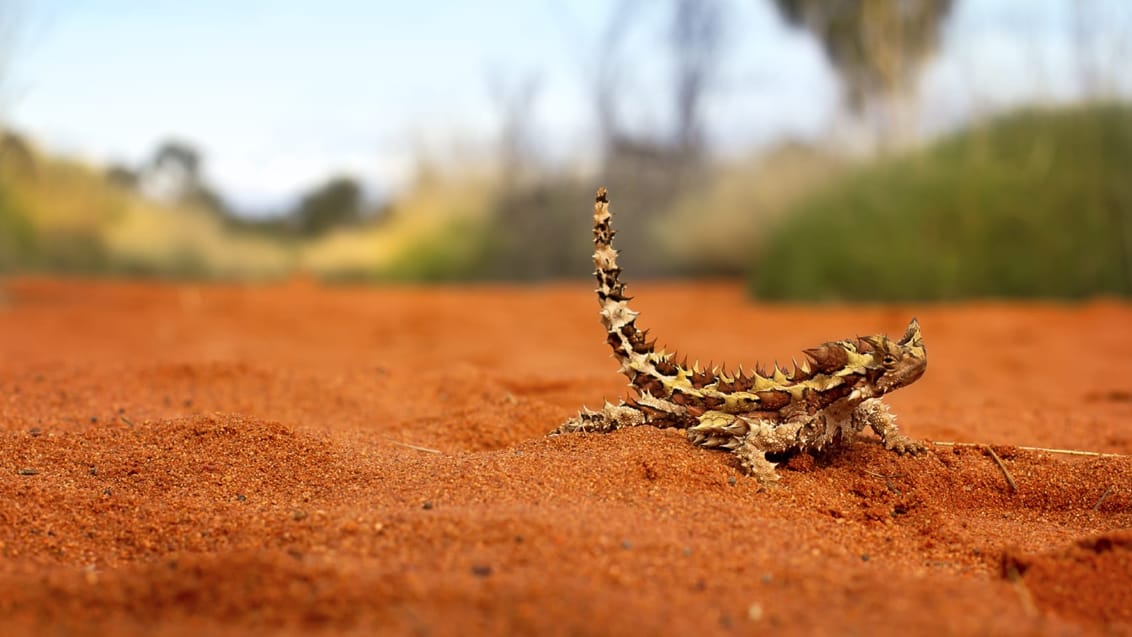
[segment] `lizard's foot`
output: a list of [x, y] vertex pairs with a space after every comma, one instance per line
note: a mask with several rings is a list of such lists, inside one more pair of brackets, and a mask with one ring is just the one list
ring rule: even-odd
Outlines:
[[747, 436], [733, 452], [738, 459], [741, 467], [746, 474], [755, 477], [761, 483], [765, 485], [777, 482], [780, 478], [775, 470], [776, 464], [766, 459], [766, 453], [752, 436]]
[[575, 432], [590, 432], [607, 433], [626, 426], [635, 426], [645, 424], [647, 420], [644, 412], [622, 402], [616, 405], [606, 403], [600, 411], [584, 409], [576, 416], [568, 420], [547, 435], [556, 435]]
[[915, 455], [926, 452], [927, 446], [923, 443], [915, 440], [899, 432], [896, 422], [895, 415], [891, 413], [886, 404], [877, 399], [871, 399], [861, 403], [854, 412], [852, 416], [859, 428], [866, 424], [875, 431], [882, 441], [886, 449], [890, 450], [902, 455], [906, 454]]
[[908, 437], [902, 434], [889, 435], [884, 442], [885, 448], [901, 455], [918, 455], [927, 451], [927, 445], [921, 442]]

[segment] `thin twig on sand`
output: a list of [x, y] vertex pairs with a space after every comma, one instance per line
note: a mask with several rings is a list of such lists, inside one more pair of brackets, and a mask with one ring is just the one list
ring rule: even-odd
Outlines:
[[427, 453], [439, 454], [443, 453], [439, 450], [435, 449], [411, 444], [403, 442], [387, 437], [386, 440], [395, 445]]
[[1095, 504], [1092, 508], [1093, 511], [1098, 511], [1100, 507], [1110, 494], [1113, 490], [1113, 485], [1110, 485], [1103, 493]]
[[903, 474], [886, 475], [866, 469], [863, 469], [864, 473], [871, 475], [875, 477], [885, 479], [889, 479], [903, 477]]
[[[1031, 446], [1026, 446], [1008, 445], [1015, 449], [1066, 455], [1094, 457], [1130, 457], [1125, 454], [1108, 453], [1066, 449], [1050, 448]], [[988, 446], [986, 443], [976, 443], [941, 441], [931, 441], [930, 444], [946, 447], [961, 447], [984, 448]]]
[[990, 445], [986, 445], [985, 449], [990, 455], [992, 459], [1001, 471], [1012, 491], [1016, 494], [1019, 490], [1016, 482], [1002, 460]]

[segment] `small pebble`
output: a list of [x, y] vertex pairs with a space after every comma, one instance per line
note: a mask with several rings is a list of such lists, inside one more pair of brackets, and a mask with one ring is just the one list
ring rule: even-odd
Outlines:
[[477, 564], [472, 566], [471, 569], [472, 574], [478, 577], [487, 577], [491, 575], [493, 571], [492, 567], [488, 565]]
[[39, 474], [41, 472], [37, 469], [33, 468], [20, 468], [17, 473], [20, 475], [30, 476]]
[[422, 504], [422, 509], [426, 510], [430, 510], [433, 509], [433, 503], [430, 501], [424, 501]]
[[729, 476], [728, 479], [728, 483], [733, 486], [737, 484], [737, 480], [735, 476]]
[[749, 620], [756, 622], [761, 620], [764, 614], [763, 607], [758, 603], [752, 603], [748, 608], [748, 616]]

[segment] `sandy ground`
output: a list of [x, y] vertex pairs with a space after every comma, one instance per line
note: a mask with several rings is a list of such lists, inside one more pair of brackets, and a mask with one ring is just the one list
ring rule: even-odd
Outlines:
[[[304, 281], [252, 287], [16, 279], [0, 286], [0, 634], [474, 634], [925, 634], [1132, 634], [1132, 305], [1120, 302], [842, 307], [765, 306], [747, 303], [737, 283], [632, 285], [642, 325], [691, 358], [733, 364], [786, 359], [821, 341], [883, 331], [898, 334], [913, 313], [920, 318], [931, 361], [925, 378], [889, 399], [907, 433], [921, 439], [990, 443], [1017, 488], [984, 448], [940, 446], [920, 458], [896, 457], [870, 438], [830, 457], [795, 457], [781, 469], [781, 485], [767, 490], [740, 473], [730, 455], [694, 448], [677, 433], [647, 427], [604, 435], [542, 436], [582, 405], [620, 397], [626, 387], [606, 349], [589, 286], [433, 288], [323, 288]], [[1019, 446], [1067, 448], [1122, 455], [1072, 456], [1025, 450]]]

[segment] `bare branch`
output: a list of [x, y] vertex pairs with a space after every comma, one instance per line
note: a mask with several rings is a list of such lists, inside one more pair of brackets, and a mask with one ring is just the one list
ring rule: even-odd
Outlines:
[[718, 0], [675, 0], [671, 33], [671, 43], [674, 60], [674, 96], [676, 115], [676, 126], [675, 137], [678, 148], [685, 153], [698, 154], [702, 149], [703, 142], [702, 111], [703, 98], [713, 76], [717, 72], [721, 37], [723, 30], [724, 12], [722, 3]]

